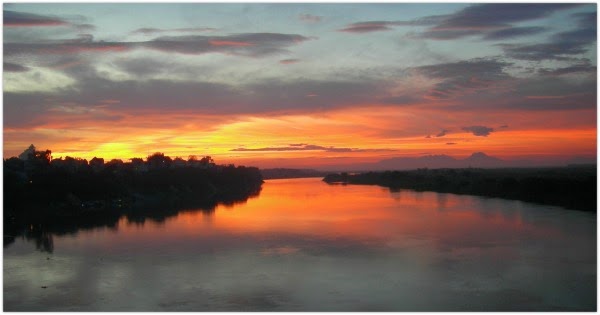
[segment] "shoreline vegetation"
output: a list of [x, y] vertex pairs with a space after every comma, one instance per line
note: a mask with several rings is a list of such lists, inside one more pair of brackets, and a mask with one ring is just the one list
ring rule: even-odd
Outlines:
[[330, 184], [344, 184], [377, 185], [388, 188], [393, 191], [404, 189], [410, 189], [418, 191], [430, 191], [444, 193], [462, 194], [509, 199], [563, 207], [569, 209], [597, 212], [597, 184], [596, 165], [581, 166], [536, 168], [510, 168], [488, 169], [469, 168], [459, 169], [423, 169], [399, 171], [368, 172], [360, 173], [331, 173], [324, 177], [323, 181]]
[[208, 156], [200, 158], [192, 156], [187, 160], [179, 158], [173, 159], [161, 153], [155, 153], [146, 159], [134, 158], [127, 162], [115, 159], [105, 163], [102, 158], [94, 158], [89, 161], [71, 157], [52, 159], [50, 150], [37, 151], [33, 145], [19, 156], [4, 160], [4, 245], [10, 244], [19, 235], [43, 240], [42, 234], [75, 232], [80, 228], [106, 226], [114, 226], [122, 215], [126, 215], [130, 222], [143, 223], [147, 217], [159, 222], [186, 209], [200, 209], [211, 213], [218, 204], [233, 205], [258, 195], [262, 187], [263, 179], [258, 168], [232, 165], [218, 165]]

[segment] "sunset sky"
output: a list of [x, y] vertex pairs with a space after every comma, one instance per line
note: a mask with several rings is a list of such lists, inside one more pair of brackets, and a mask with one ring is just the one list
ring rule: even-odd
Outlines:
[[499, 158], [562, 161], [577, 157], [596, 158], [597, 106], [596, 4], [431, 4], [282, 4], [188, 4], [74, 4], [3, 4], [4, 157], [16, 156], [33, 143], [38, 149], [50, 149], [54, 158], [69, 156], [90, 159], [96, 157], [128, 159], [163, 151], [168, 156], [211, 155], [217, 162], [268, 167], [322, 167], [328, 165], [374, 162], [393, 157], [415, 157], [437, 153], [463, 158], [480, 151]]

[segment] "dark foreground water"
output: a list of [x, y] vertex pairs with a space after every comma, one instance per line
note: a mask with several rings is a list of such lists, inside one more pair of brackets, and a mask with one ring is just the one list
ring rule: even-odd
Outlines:
[[415, 311], [596, 310], [596, 214], [506, 200], [403, 190], [397, 193], [375, 186], [328, 185], [316, 179], [267, 180], [259, 197], [231, 207], [219, 206], [214, 212], [184, 211], [161, 222], [149, 220], [132, 222], [123, 217], [114, 228], [98, 228], [67, 235], [49, 237], [51, 252], [38, 250], [35, 243], [20, 238], [4, 249], [4, 311]]

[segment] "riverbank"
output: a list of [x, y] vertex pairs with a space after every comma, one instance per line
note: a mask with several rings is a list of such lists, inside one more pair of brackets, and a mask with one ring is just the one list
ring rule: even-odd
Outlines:
[[596, 166], [577, 167], [490, 169], [422, 169], [407, 171], [370, 172], [357, 174], [337, 173], [327, 175], [323, 180], [328, 183], [358, 184], [367, 185], [377, 185], [393, 189], [413, 189], [419, 191], [430, 191], [446, 193], [462, 194], [518, 200], [543, 204], [559, 206], [571, 209], [596, 212], [597, 208], [597, 183]]

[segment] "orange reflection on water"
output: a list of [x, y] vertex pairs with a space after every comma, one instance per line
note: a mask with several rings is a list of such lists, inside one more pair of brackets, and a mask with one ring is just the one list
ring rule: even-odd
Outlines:
[[198, 212], [182, 212], [166, 222], [167, 233], [155, 229], [151, 230], [174, 237], [173, 232], [179, 237], [205, 235], [298, 235], [313, 239], [337, 239], [375, 240], [388, 244], [401, 244], [405, 238], [429, 239], [441, 244], [451, 243], [472, 244], [477, 247], [483, 244], [498, 244], [512, 240], [514, 236], [524, 233], [549, 236], [561, 234], [556, 228], [537, 223], [529, 224], [522, 216], [520, 202], [436, 193], [407, 191], [391, 192], [385, 188], [374, 186], [342, 185], [328, 185], [317, 179], [266, 180], [261, 195], [235, 207], [218, 206], [213, 214]]

